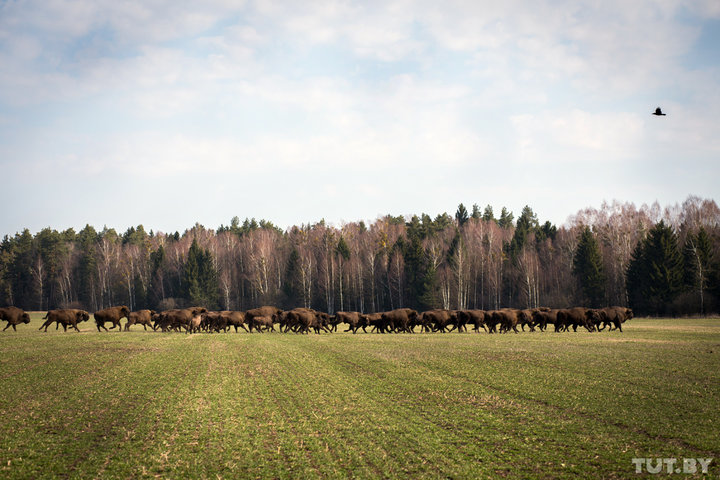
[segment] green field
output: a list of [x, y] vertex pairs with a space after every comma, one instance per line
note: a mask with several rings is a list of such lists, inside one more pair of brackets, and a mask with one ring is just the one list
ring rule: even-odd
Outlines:
[[[487, 334], [235, 334], [168, 334], [146, 331], [98, 333], [91, 322], [81, 324], [81, 332], [38, 332], [40, 317], [34, 314], [32, 323], [0, 334], [0, 478], [525, 478], [620, 478], [669, 477], [636, 473], [632, 458], [714, 458], [708, 476], [717, 479], [720, 461], [720, 319], [632, 319], [623, 332]], [[679, 473], [676, 478], [698, 478]]]

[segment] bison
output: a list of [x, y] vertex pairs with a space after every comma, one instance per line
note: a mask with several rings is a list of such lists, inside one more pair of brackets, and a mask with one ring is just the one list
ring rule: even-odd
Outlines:
[[594, 310], [583, 307], [576, 307], [568, 309], [562, 309], [558, 311], [555, 326], [555, 331], [568, 331], [571, 325], [576, 333], [578, 326], [583, 326], [589, 331], [594, 331], [593, 318], [595, 314]]
[[16, 330], [16, 326], [22, 323], [26, 324], [30, 323], [30, 318], [28, 313], [21, 309], [13, 306], [6, 307], [0, 308], [0, 320], [4, 320], [8, 322], [3, 331], [7, 330], [11, 325], [15, 332]]
[[61, 324], [66, 332], [69, 325], [74, 328], [79, 332], [80, 331], [76, 324], [84, 321], [88, 321], [91, 315], [86, 311], [78, 309], [57, 309], [55, 310], [50, 310], [43, 319], [47, 319], [39, 329], [39, 330], [46, 329], [43, 331], [47, 332], [48, 326], [55, 322], [57, 330]]
[[363, 332], [367, 333], [366, 328], [368, 324], [365, 316], [358, 312], [354, 311], [348, 312], [341, 311], [335, 313], [335, 318], [338, 323], [345, 323], [348, 325], [348, 329], [344, 332], [352, 331], [354, 335], [360, 327], [363, 331]]
[[284, 327], [284, 331], [293, 330], [294, 332], [309, 333], [311, 328], [319, 334], [321, 329], [328, 330], [323, 324], [323, 314], [312, 309], [306, 308], [297, 308], [283, 312], [276, 316]]
[[546, 329], [548, 324], [555, 325], [557, 318], [558, 309], [541, 308], [534, 311], [532, 315], [534, 324], [542, 331]]
[[633, 313], [631, 309], [617, 306], [607, 307], [598, 310], [597, 312], [601, 321], [604, 323], [602, 329], [609, 325], [609, 330], [617, 329], [622, 332], [621, 324], [628, 320], [633, 318]]
[[446, 328], [450, 331], [454, 328], [458, 326], [457, 319], [457, 315], [455, 311], [440, 309], [436, 309], [423, 312], [421, 322], [424, 328], [430, 327], [434, 331], [446, 332]]
[[245, 313], [245, 322], [248, 326], [251, 333], [253, 326], [252, 319], [256, 316], [279, 316], [282, 310], [276, 307], [270, 306], [263, 306], [248, 310]]
[[115, 306], [98, 311], [93, 314], [96, 324], [98, 332], [100, 332], [102, 327], [106, 332], [110, 330], [103, 325], [107, 322], [110, 322], [114, 325], [109, 328], [112, 329], [117, 327], [120, 332], [122, 329], [119, 319], [125, 318], [129, 319], [130, 309], [126, 306]]
[[252, 320], [252, 327], [256, 329], [259, 332], [266, 331], [271, 330], [269, 331], [275, 332], [274, 325], [274, 321], [273, 317], [269, 316], [254, 316]]
[[153, 310], [143, 309], [138, 311], [130, 312], [127, 316], [127, 322], [124, 329], [125, 331], [129, 331], [130, 326], [137, 324], [143, 325], [146, 332], [148, 326], [154, 330], [157, 328], [152, 324], [152, 317], [157, 313]]
[[161, 312], [153, 316], [153, 320], [156, 327], [159, 326], [163, 332], [167, 331], [171, 329], [176, 330], [183, 328], [187, 331], [191, 319], [197, 315], [208, 311], [202, 307], [189, 307], [191, 308], [169, 310]]
[[248, 332], [246, 325], [245, 327], [246, 318], [246, 314], [241, 311], [222, 311], [221, 314], [224, 319], [226, 319], [228, 327], [234, 327], [236, 334], [239, 327]]
[[458, 326], [463, 326], [467, 331], [466, 324], [472, 324], [474, 332], [479, 332], [480, 328], [486, 330], [485, 325], [485, 320], [486, 312], [483, 310], [461, 310], [456, 312], [458, 320]]

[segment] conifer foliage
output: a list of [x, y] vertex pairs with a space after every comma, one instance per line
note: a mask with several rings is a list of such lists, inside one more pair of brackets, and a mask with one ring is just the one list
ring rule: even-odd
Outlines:
[[578, 246], [573, 259], [573, 273], [577, 278], [583, 294], [588, 306], [595, 308], [599, 307], [605, 304], [605, 283], [606, 281], [603, 269], [602, 258], [598, 244], [590, 228], [586, 225], [579, 234]]
[[684, 265], [683, 258], [680, 252], [677, 235], [671, 227], [661, 220], [638, 245], [635, 250], [628, 268], [627, 286], [631, 307], [639, 311], [662, 315], [672, 312], [672, 304], [683, 289]]

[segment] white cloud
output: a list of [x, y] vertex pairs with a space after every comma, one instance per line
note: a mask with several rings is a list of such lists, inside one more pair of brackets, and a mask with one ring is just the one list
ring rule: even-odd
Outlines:
[[538, 114], [527, 114], [511, 117], [517, 133], [518, 156], [521, 160], [557, 165], [564, 162], [611, 163], [638, 156], [640, 145], [645, 136], [643, 123], [636, 113], [602, 113], [594, 114], [578, 110], [560, 112], [545, 112]]
[[[49, 2], [4, 4], [0, 22], [0, 145], [6, 165], [16, 159], [51, 176], [75, 175], [94, 179], [127, 173], [161, 179], [169, 172], [188, 179], [202, 175], [246, 176], [308, 182], [321, 171], [333, 180], [351, 176], [356, 196], [385, 197], [383, 201], [432, 210], [435, 199], [414, 192], [442, 181], [449, 182], [437, 197], [478, 194], [482, 203], [507, 203], [507, 195], [549, 195], [535, 187], [558, 172], [574, 178], [588, 177], [584, 166], [591, 163], [642, 171], [649, 156], [715, 158], [720, 150], [716, 112], [720, 105], [718, 65], [685, 66], [684, 59], [699, 35], [699, 22], [677, 20], [678, 13], [720, 17], [715, 2], [698, 3], [686, 10], [683, 2], [510, 2], [426, 1], [344, 2], [215, 1], [189, 5], [168, 2]], [[412, 175], [416, 186], [394, 195], [387, 183]], [[648, 113], [657, 103], [670, 113], [659, 120]], [[476, 186], [477, 177], [500, 183], [495, 189]], [[368, 205], [369, 215], [394, 209]], [[695, 160], [697, 164], [716, 174], [718, 168]], [[558, 200], [566, 216], [574, 208]], [[599, 184], [584, 189], [585, 193], [606, 188]], [[507, 171], [517, 184], [506, 186]], [[330, 189], [342, 199], [345, 189]], [[617, 191], [633, 191], [624, 184]], [[520, 203], [533, 204], [531, 196]]]

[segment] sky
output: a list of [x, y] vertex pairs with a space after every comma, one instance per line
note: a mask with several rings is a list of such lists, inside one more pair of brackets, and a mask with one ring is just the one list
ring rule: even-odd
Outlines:
[[[391, 215], [455, 213], [458, 204], [509, 208], [517, 217], [528, 204], [541, 220], [561, 225], [579, 210], [615, 200], [664, 206], [682, 202], [691, 194], [720, 201], [720, 4], [717, 0], [493, 1], [234, 1], [0, 0], [0, 236], [29, 231], [106, 226], [122, 232], [141, 223], [148, 231], [181, 232], [197, 223], [213, 229], [235, 217], [269, 220], [282, 228], [325, 220], [334, 226]], [[650, 115], [659, 105], [668, 116]]]

